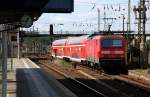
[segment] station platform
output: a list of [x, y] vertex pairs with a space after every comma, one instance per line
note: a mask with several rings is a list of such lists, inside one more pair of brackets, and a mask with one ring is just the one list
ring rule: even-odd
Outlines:
[[150, 83], [150, 69], [138, 69], [136, 70], [129, 70], [129, 73], [128, 74], [135, 77], [139, 79], [141, 79], [147, 82], [148, 83]]
[[[38, 66], [33, 62], [27, 58], [20, 58], [22, 59], [13, 58], [13, 60], [8, 59], [8, 64], [7, 81], [8, 81], [7, 86], [7, 97], [77, 97], [76, 95], [69, 90], [56, 80], [53, 76], [49, 75], [48, 76], [44, 76], [44, 71], [41, 70], [39, 66]], [[129, 76], [130, 75], [137, 77], [146, 81], [150, 82], [150, 74], [146, 72], [148, 72], [149, 71], [141, 70], [143, 71], [135, 70], [130, 70], [129, 72]], [[13, 62], [13, 64], [10, 63]], [[0, 85], [1, 87], [1, 83]], [[1, 96], [1, 92], [0, 94]], [[48, 78], [45, 78], [46, 77]]]
[[51, 76], [49, 75], [48, 79], [47, 77], [46, 79], [42, 70], [41, 70], [39, 66], [38, 66], [30, 60], [26, 58], [19, 59], [15, 59], [14, 57], [13, 62], [13, 67], [12, 69], [9, 61], [8, 64], [8, 70], [7, 77], [8, 81], [7, 88], [7, 97], [77, 97], [76, 95], [66, 88]]

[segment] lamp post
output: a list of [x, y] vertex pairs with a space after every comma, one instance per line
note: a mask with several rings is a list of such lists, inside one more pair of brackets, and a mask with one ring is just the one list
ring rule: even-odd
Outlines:
[[62, 26], [65, 24], [57, 24], [61, 27], [60, 34], [63, 34], [63, 31]]
[[125, 17], [123, 13], [122, 15], [122, 21], [123, 25], [122, 23], [123, 27], [122, 25], [123, 29], [122, 28], [123, 32], [124, 34], [124, 31], [125, 27], [124, 29]]
[[127, 31], [130, 32], [131, 28], [131, 23], [130, 25], [131, 19], [131, 9], [130, 11], [131, 7], [131, 0], [128, 0], [128, 14], [127, 27]]
[[98, 13], [98, 32], [100, 32], [100, 9], [99, 8], [97, 9]]

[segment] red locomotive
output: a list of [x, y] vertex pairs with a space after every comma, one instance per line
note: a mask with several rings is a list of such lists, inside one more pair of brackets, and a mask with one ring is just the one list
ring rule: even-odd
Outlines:
[[91, 35], [86, 35], [78, 37], [71, 37], [66, 39], [62, 39], [54, 41], [52, 45], [52, 55], [56, 57], [62, 58], [66, 60], [69, 60], [83, 63], [84, 64], [97, 68], [101, 68], [106, 71], [110, 71], [114, 72], [119, 71], [126, 71], [125, 61], [126, 57], [126, 39], [124, 36], [120, 35], [105, 35], [97, 34], [93, 34]]

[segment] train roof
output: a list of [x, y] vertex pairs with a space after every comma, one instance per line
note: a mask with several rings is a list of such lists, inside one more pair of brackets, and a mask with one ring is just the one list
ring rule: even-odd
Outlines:
[[124, 36], [123, 35], [113, 34], [101, 34], [96, 33], [89, 35], [90, 36], [86, 39], [95, 39], [99, 37], [100, 38], [123, 38]]
[[65, 43], [72, 44], [81, 44], [81, 42], [89, 39], [103, 38], [122, 38], [125, 36], [119, 35], [108, 35], [96, 34], [92, 34], [90, 35], [85, 35], [77, 37], [69, 37], [65, 39], [63, 39], [55, 40], [53, 43], [53, 45], [64, 45]]
[[77, 37], [72, 37], [68, 39], [68, 43], [71, 44], [79, 44], [83, 41], [88, 39], [87, 38], [90, 36], [88, 35], [85, 35]]
[[107, 38], [111, 37], [112, 38], [123, 38], [125, 36], [121, 35], [106, 35], [101, 37]]
[[53, 45], [62, 45], [66, 43], [67, 41], [67, 39], [58, 39], [60, 40], [55, 40], [53, 43]]

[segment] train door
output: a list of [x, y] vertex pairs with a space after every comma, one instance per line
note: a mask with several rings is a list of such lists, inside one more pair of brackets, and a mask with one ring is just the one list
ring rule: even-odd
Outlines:
[[96, 36], [94, 36], [92, 37], [91, 46], [91, 53], [92, 61], [95, 65], [96, 61], [96, 59], [97, 53], [96, 55], [97, 51], [97, 46], [96, 42], [97, 44]]
[[90, 40], [89, 38], [86, 42], [86, 55], [87, 65], [90, 60], [90, 53], [91, 49], [90, 51], [91, 47], [90, 44]]
[[99, 39], [97, 39], [97, 36], [95, 36], [93, 37], [93, 41], [92, 45], [93, 43], [92, 49], [93, 47], [92, 53], [93, 51], [93, 60], [94, 64], [98, 64], [99, 62], [99, 54], [100, 56], [99, 51], [100, 53], [99, 48], [100, 50], [99, 43]]
[[93, 40], [91, 39], [89, 43], [89, 49], [90, 47], [89, 52], [89, 57], [91, 63], [93, 60]]
[[64, 57], [66, 57], [68, 52], [67, 49], [67, 47], [64, 47]]

